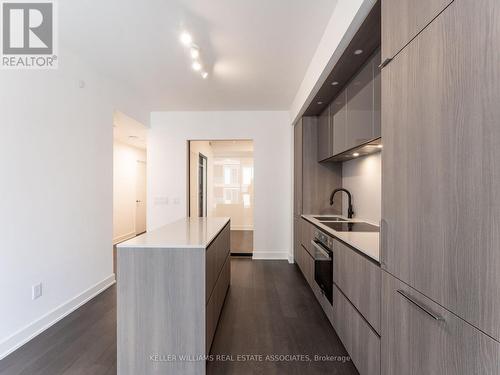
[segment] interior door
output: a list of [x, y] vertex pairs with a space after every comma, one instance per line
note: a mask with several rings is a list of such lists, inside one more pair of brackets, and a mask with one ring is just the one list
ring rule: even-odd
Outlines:
[[136, 170], [136, 212], [135, 229], [136, 235], [146, 232], [146, 163], [142, 161], [137, 161]]

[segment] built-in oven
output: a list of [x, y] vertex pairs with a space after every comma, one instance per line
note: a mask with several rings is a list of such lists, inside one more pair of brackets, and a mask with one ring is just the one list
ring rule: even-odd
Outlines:
[[331, 304], [333, 299], [333, 239], [319, 230], [315, 230], [313, 239], [311, 242], [314, 248], [314, 272], [315, 280], [322, 292]]

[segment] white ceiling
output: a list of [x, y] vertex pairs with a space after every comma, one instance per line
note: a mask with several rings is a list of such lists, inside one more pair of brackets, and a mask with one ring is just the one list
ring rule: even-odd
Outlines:
[[[134, 91], [151, 102], [151, 110], [288, 110], [293, 100], [336, 4], [337, 0], [113, 0], [66, 0], [58, 2], [60, 47], [69, 47], [102, 72], [124, 82]], [[182, 29], [188, 30], [201, 48], [202, 59], [208, 66], [209, 78], [204, 80], [191, 69], [188, 51], [179, 43], [179, 35]]]

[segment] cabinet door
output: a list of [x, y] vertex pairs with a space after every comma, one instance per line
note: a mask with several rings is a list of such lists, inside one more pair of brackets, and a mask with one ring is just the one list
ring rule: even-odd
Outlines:
[[385, 272], [382, 271], [384, 303], [382, 309], [382, 375], [399, 375], [403, 374], [422, 375], [489, 375], [500, 374], [500, 344], [416, 291]]
[[334, 240], [334, 260], [333, 281], [356, 308], [376, 331], [380, 334], [381, 285], [381, 271], [379, 266], [354, 250], [345, 245], [339, 241]]
[[500, 48], [500, 7], [497, 0], [457, 1], [452, 4], [382, 70], [382, 122], [384, 142], [382, 166], [382, 215], [384, 220], [381, 259], [384, 269], [496, 339], [500, 341], [500, 201], [498, 197], [500, 182]]
[[302, 119], [297, 121], [294, 127], [294, 215], [299, 217], [302, 213], [302, 155], [303, 151], [302, 140]]
[[[370, 326], [366, 322], [361, 315], [334, 284], [333, 291], [333, 320], [332, 324], [354, 363], [360, 375], [380, 375], [380, 338]], [[400, 373], [401, 375], [410, 373]]]
[[347, 118], [346, 141], [346, 150], [354, 147], [373, 139], [373, 113], [374, 107], [373, 96], [374, 92], [373, 71], [373, 62], [371, 59], [361, 70], [348, 85], [347, 90]]
[[347, 116], [347, 93], [345, 89], [332, 101], [331, 106], [330, 115], [332, 119], [333, 143], [333, 149], [332, 154], [336, 155], [346, 150], [346, 138]]
[[381, 69], [378, 67], [381, 63], [381, 54], [380, 49], [375, 55], [372, 62], [373, 74], [373, 117], [372, 121], [373, 125], [373, 134], [372, 138], [376, 138], [381, 137]]
[[443, 10], [443, 9], [454, 0], [382, 0], [381, 8], [382, 16], [382, 62], [387, 58], [392, 58], [400, 50]]
[[301, 241], [304, 248], [308, 251], [311, 256], [314, 256], [314, 251], [313, 247], [311, 243], [314, 237], [314, 226], [308, 221], [304, 219], [302, 219], [301, 224]]
[[317, 147], [318, 151], [318, 161], [324, 160], [332, 156], [331, 152], [332, 152], [331, 128], [330, 123], [330, 107], [327, 107], [320, 115], [318, 121], [318, 143]]
[[300, 253], [301, 243], [301, 223], [302, 219], [299, 217], [294, 217], [294, 226], [293, 239], [294, 245], [293, 243], [294, 249], [294, 259], [296, 263], [299, 263], [300, 261], [299, 257]]

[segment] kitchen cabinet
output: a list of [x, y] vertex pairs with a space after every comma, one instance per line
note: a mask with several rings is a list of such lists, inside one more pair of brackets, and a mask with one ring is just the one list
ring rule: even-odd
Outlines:
[[368, 62], [354, 78], [349, 84], [347, 88], [347, 116], [346, 139], [345, 149], [353, 148], [370, 140], [373, 139], [373, 122], [374, 100], [373, 61], [369, 60]]
[[[333, 324], [334, 328], [349, 354], [360, 375], [380, 375], [380, 338], [355, 308], [335, 285], [333, 287]], [[400, 374], [409, 374], [402, 371]]]
[[330, 107], [327, 107], [320, 115], [318, 118], [318, 143], [317, 147], [318, 157], [318, 161], [321, 161], [331, 156], [332, 144], [333, 141], [332, 134], [330, 116]]
[[338, 240], [334, 240], [334, 260], [333, 281], [337, 286], [378, 334], [380, 332], [381, 286], [381, 270], [379, 265], [357, 252]]
[[[334, 99], [326, 111], [318, 117], [318, 160], [322, 161], [357, 147], [381, 136], [381, 123], [380, 119], [381, 97], [380, 67], [380, 50], [373, 54], [362, 68], [348, 84], [344, 90]], [[329, 122], [325, 119], [329, 117]]]
[[331, 156], [339, 154], [346, 150], [346, 139], [347, 117], [347, 91], [343, 90], [331, 103], [331, 108], [330, 113], [332, 126], [333, 138], [333, 147]]
[[411, 374], [416, 375], [474, 375], [500, 374], [500, 344], [469, 324], [387, 273], [382, 271], [384, 303], [383, 308], [381, 358], [382, 374], [391, 375]]
[[293, 243], [294, 255], [294, 259], [297, 261], [299, 258], [301, 243], [301, 223], [302, 219], [299, 217], [294, 216], [293, 220], [294, 222]]
[[308, 221], [302, 218], [301, 223], [301, 241], [302, 245], [308, 252], [313, 258], [314, 256], [314, 250], [313, 246], [311, 242], [314, 238], [314, 225], [312, 224]]
[[444, 9], [454, 0], [382, 0], [381, 8], [382, 16], [382, 26], [381, 30], [382, 46], [382, 61], [388, 58], [392, 58]]
[[302, 119], [299, 119], [294, 127], [294, 216], [299, 217], [302, 213], [302, 156], [303, 158], [302, 132], [303, 128], [302, 123]]
[[302, 214], [339, 214], [343, 211], [340, 200], [330, 207], [329, 198], [331, 191], [337, 187], [342, 186], [341, 169], [341, 165], [330, 163], [318, 163], [317, 151], [318, 143], [318, 121], [317, 117], [303, 117], [302, 122]]
[[[382, 169], [382, 211], [383, 215], [381, 260], [384, 269], [439, 304], [494, 338], [500, 341], [500, 205], [498, 197], [500, 182], [500, 68], [500, 8], [497, 0], [457, 1], [452, 3], [382, 70], [382, 123], [384, 138]], [[468, 353], [463, 361], [473, 360]]]

